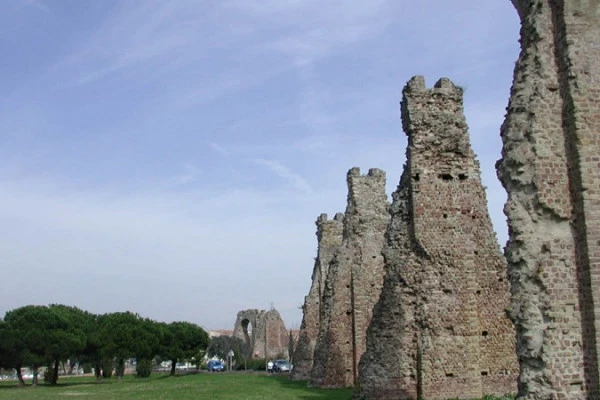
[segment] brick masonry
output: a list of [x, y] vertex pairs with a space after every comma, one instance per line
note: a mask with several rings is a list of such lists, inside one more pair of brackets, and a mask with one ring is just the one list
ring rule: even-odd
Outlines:
[[305, 298], [303, 309], [303, 318], [295, 351], [292, 359], [293, 363], [293, 369], [289, 376], [293, 380], [309, 380], [312, 367], [314, 351], [319, 331], [322, 299], [325, 287], [325, 283], [330, 264], [336, 251], [341, 247], [343, 235], [343, 220], [345, 216], [341, 213], [337, 213], [332, 220], [328, 220], [327, 214], [321, 214], [316, 222], [317, 229], [318, 251], [311, 279], [312, 283], [308, 294]]
[[408, 138], [407, 161], [390, 210], [392, 218], [387, 231], [383, 254], [385, 258], [385, 282], [368, 331], [366, 350], [359, 365], [359, 383], [355, 392], [355, 399], [417, 399], [480, 398], [485, 394], [502, 394], [516, 391], [517, 363], [515, 352], [515, 331], [504, 310], [510, 302], [505, 262], [498, 245], [487, 210], [485, 192], [481, 183], [479, 164], [471, 148], [463, 108], [463, 91], [449, 80], [442, 77], [431, 90], [426, 87], [423, 77], [414, 77], [405, 86], [401, 105], [403, 126]]
[[233, 336], [238, 337], [248, 344], [253, 358], [273, 358], [282, 356], [288, 358], [289, 335], [284, 323], [278, 311], [274, 309], [268, 310], [249, 309], [238, 312], [234, 326]]
[[517, 328], [517, 350], [520, 362], [519, 399], [600, 399], [598, 361], [600, 297], [600, 0], [512, 0], [521, 19], [521, 52], [515, 70], [507, 116], [502, 127], [503, 151], [497, 166], [499, 176], [509, 195], [505, 210], [508, 217], [510, 238], [505, 251], [512, 290], [511, 316]]
[[343, 243], [330, 264], [322, 301], [319, 331], [310, 378], [310, 385], [325, 387], [344, 387], [354, 385], [358, 372], [358, 362], [366, 346], [366, 330], [370, 321], [374, 304], [378, 300], [383, 281], [383, 258], [381, 252], [383, 246], [385, 230], [390, 218], [388, 211], [389, 206], [385, 192], [385, 172], [378, 169], [370, 169], [366, 175], [361, 175], [359, 168], [351, 168], [347, 174], [348, 192], [348, 200], [343, 227]]

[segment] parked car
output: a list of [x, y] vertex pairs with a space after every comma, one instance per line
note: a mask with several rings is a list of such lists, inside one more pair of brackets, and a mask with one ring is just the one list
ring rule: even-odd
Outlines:
[[224, 371], [224, 367], [221, 361], [217, 360], [209, 360], [207, 366], [208, 371], [211, 372], [222, 372]]
[[275, 360], [273, 363], [273, 372], [277, 372], [281, 373], [282, 372], [290, 372], [291, 367], [288, 361], [286, 360], [281, 359], [279, 360]]

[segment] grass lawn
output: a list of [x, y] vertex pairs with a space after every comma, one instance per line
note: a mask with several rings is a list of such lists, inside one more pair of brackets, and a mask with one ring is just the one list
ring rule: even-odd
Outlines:
[[37, 387], [18, 387], [15, 381], [0, 381], [0, 400], [11, 399], [42, 399], [46, 400], [59, 399], [125, 399], [129, 400], [142, 399], [167, 399], [248, 400], [270, 399], [285, 400], [299, 399], [330, 400], [350, 400], [352, 396], [352, 389], [341, 389], [327, 390], [307, 387], [305, 382], [290, 381], [287, 376], [244, 373], [204, 373], [171, 377], [167, 375], [153, 373], [150, 378], [140, 379], [133, 376], [127, 376], [120, 382], [114, 378], [108, 379], [99, 385], [93, 377], [61, 377], [57, 386], [48, 386], [41, 384]]

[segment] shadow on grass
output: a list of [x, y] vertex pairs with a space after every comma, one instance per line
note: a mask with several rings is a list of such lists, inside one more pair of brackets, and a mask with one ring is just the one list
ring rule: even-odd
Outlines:
[[[115, 377], [105, 378], [99, 381], [95, 377], [85, 376], [66, 376], [58, 379], [57, 384], [53, 385], [40, 381], [37, 386], [33, 386], [29, 382], [24, 386], [19, 384], [17, 380], [5, 381], [0, 381], [0, 391], [9, 390], [34, 390], [38, 388], [41, 389], [48, 389], [52, 390], [54, 388], [58, 389], [63, 388], [89, 386], [97, 385], [128, 384], [139, 382], [159, 381], [172, 377], [167, 374], [155, 374], [148, 378], [139, 378], [134, 375], [126, 375], [122, 380]], [[172, 378], [187, 376], [189, 375], [176, 375]]]
[[321, 399], [326, 400], [352, 400], [353, 388], [329, 389], [325, 389], [307, 386], [307, 381], [300, 381], [290, 380], [288, 375], [278, 375], [276, 376], [266, 376], [260, 377], [266, 380], [274, 380], [283, 388], [287, 391], [294, 392], [298, 399], [304, 399], [317, 400]]
[[55, 385], [53, 385], [42, 383], [38, 383], [38, 385], [34, 386], [29, 383], [23, 386], [15, 382], [8, 383], [4, 382], [0, 385], [0, 391], [19, 390], [34, 390], [38, 388], [43, 389], [61, 388], [94, 385], [99, 384], [94, 381], [88, 381], [84, 382], [60, 382]]

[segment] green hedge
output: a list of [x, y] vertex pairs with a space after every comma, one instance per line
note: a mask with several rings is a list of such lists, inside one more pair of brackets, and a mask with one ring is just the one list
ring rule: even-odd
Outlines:
[[248, 370], [257, 371], [265, 371], [266, 369], [266, 363], [265, 359], [247, 359], [245, 366], [243, 361], [237, 365], [235, 369], [239, 371], [240, 370], [244, 370], [244, 369]]

